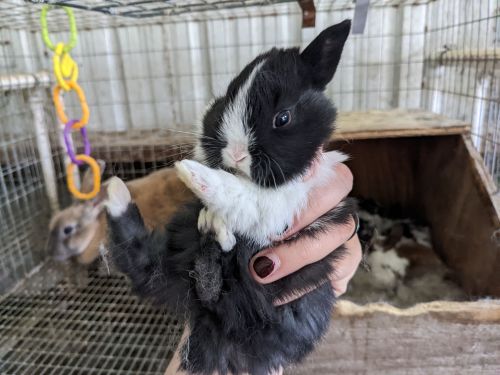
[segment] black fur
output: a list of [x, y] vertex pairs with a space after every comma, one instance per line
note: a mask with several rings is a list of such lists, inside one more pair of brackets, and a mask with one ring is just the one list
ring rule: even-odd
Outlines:
[[[299, 271], [273, 283], [264, 285], [256, 282], [249, 272], [249, 260], [259, 250], [250, 239], [238, 237], [236, 245], [230, 252], [223, 253], [212, 234], [199, 234], [196, 223], [203, 203], [196, 201], [186, 206], [176, 214], [163, 232], [148, 233], [136, 205], [131, 203], [124, 214], [117, 218], [108, 215], [111, 255], [118, 268], [130, 277], [134, 291], [139, 295], [165, 306], [188, 318], [191, 334], [183, 349], [181, 368], [195, 374], [238, 374], [266, 375], [290, 364], [298, 362], [313, 349], [328, 327], [335, 298], [328, 276], [334, 271], [334, 265], [344, 254], [342, 246], [322, 260], [304, 267]], [[256, 78], [250, 92], [248, 106], [249, 124], [256, 136], [256, 146], [251, 152], [255, 160], [262, 160], [263, 156], [274, 159], [279, 166], [271, 172], [257, 161], [252, 166], [252, 177], [255, 182], [267, 187], [282, 183], [305, 171], [312, 161], [318, 149], [330, 137], [336, 110], [320, 91], [329, 80], [324, 68], [314, 68], [308, 56], [322, 55], [317, 51], [333, 40], [342, 47], [349, 30], [335, 26], [319, 34], [323, 41], [299, 55], [298, 50], [273, 50], [252, 62], [230, 85], [226, 96], [217, 100], [206, 114], [204, 121], [204, 135], [217, 139], [203, 138], [202, 145], [206, 148], [208, 164], [214, 167], [223, 167], [220, 152], [221, 144], [217, 131], [224, 108], [234, 99], [238, 89], [259, 62], [265, 61], [263, 69]], [[349, 199], [295, 235], [289, 243], [305, 236], [314, 236], [334, 225], [346, 224], [355, 208]], [[274, 112], [283, 108], [290, 108], [294, 122], [282, 130], [271, 127]], [[317, 287], [302, 297], [284, 305], [276, 306], [275, 302], [301, 291], [308, 291]], [[335, 70], [340, 54], [332, 60], [330, 51], [327, 57], [331, 72]]]
[[[107, 217], [110, 225], [112, 257], [119, 269], [130, 277], [135, 292], [157, 304], [169, 306], [179, 314], [188, 317], [191, 333], [188, 343], [184, 348], [182, 368], [196, 374], [240, 374], [265, 375], [289, 364], [298, 362], [309, 353], [327, 329], [335, 298], [328, 277], [334, 264], [344, 255], [341, 247], [321, 261], [308, 265], [298, 272], [271, 284], [263, 285], [254, 281], [248, 270], [249, 260], [259, 249], [243, 238], [238, 238], [237, 245], [231, 252], [223, 253], [211, 235], [202, 235], [195, 229], [202, 204], [197, 202], [188, 205], [175, 216], [165, 232], [155, 232], [151, 235], [146, 229], [135, 204], [130, 204], [126, 212], [118, 218]], [[333, 225], [346, 224], [354, 207], [351, 201], [347, 201], [320, 218], [322, 225], [313, 224], [302, 231], [303, 235], [313, 236]], [[292, 302], [275, 308], [274, 303], [311, 286], [318, 286], [315, 290]], [[291, 241], [301, 237], [297, 235]]]

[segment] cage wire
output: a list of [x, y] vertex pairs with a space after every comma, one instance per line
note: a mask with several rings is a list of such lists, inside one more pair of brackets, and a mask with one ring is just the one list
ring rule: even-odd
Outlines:
[[[71, 201], [64, 185], [65, 153], [61, 147], [60, 132], [51, 101], [51, 55], [41, 41], [39, 17], [42, 2], [73, 7], [79, 29], [79, 42], [71, 54], [80, 67], [79, 83], [85, 90], [91, 113], [89, 128], [94, 156], [104, 159], [108, 164], [107, 175], [114, 174], [126, 179], [136, 178], [169, 164], [173, 158], [189, 155], [197, 123], [207, 103], [223, 92], [232, 77], [257, 54], [273, 47], [302, 46], [325, 27], [353, 16], [355, 2], [350, 0], [316, 1], [316, 27], [312, 33], [301, 31], [302, 13], [297, 3], [288, 1], [200, 1], [83, 1], [3, 0], [0, 4], [0, 212], [0, 296], [0, 373], [125, 373], [130, 366], [149, 373], [163, 373], [169, 351], [178, 338], [180, 324], [165, 312], [158, 313], [128, 295], [126, 280], [115, 275], [104, 276], [91, 272], [86, 284], [74, 287], [62, 279], [38, 289], [28, 280], [47, 280], [52, 273], [46, 243], [48, 222], [55, 206], [63, 207]], [[500, 177], [498, 146], [500, 141], [499, 76], [500, 0], [371, 0], [364, 34], [350, 36], [335, 79], [326, 90], [340, 111], [406, 109], [421, 108], [471, 123], [471, 139], [498, 185]], [[64, 12], [56, 10], [49, 12], [48, 22], [52, 40], [67, 40], [68, 23]], [[78, 103], [72, 95], [65, 95], [67, 113], [79, 115]]]
[[182, 327], [175, 317], [165, 311], [159, 310], [140, 302], [130, 294], [129, 287], [123, 277], [115, 275], [103, 276], [93, 269], [85, 287], [76, 288], [70, 284], [62, 282], [42, 292], [27, 291], [23, 293], [11, 293], [0, 304], [0, 374], [72, 374], [76, 375], [113, 374], [133, 375], [138, 374], [163, 374], [182, 332]]

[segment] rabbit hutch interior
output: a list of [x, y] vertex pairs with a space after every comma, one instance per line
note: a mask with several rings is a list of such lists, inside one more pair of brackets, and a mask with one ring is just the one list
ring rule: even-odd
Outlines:
[[[77, 199], [68, 191], [68, 181], [79, 198], [87, 198], [112, 175], [125, 179], [137, 203], [152, 207], [149, 226], [163, 225], [170, 212], [160, 209], [162, 197], [150, 191], [165, 185], [170, 199], [184, 199], [180, 193], [168, 190], [169, 181], [177, 177], [169, 168], [175, 160], [191, 157], [199, 120], [210, 100], [224, 92], [232, 78], [257, 55], [273, 47], [305, 47], [322, 29], [346, 19], [354, 19], [337, 73], [325, 91], [338, 108], [337, 129], [329, 147], [345, 152], [355, 180], [352, 195], [359, 200], [360, 236], [365, 248], [364, 258], [346, 293], [339, 299], [328, 334], [304, 363], [289, 371], [296, 374], [371, 373], [412, 373], [431, 368], [440, 373], [500, 373], [500, 223], [498, 213], [500, 173], [500, 0], [338, 0], [334, 1], [232, 0], [94, 0], [3, 0], [0, 4], [0, 235], [0, 374], [163, 374], [182, 335], [183, 321], [165, 309], [156, 308], [132, 295], [127, 279], [117, 272], [107, 257], [105, 217], [97, 199]], [[85, 130], [72, 132], [89, 115]], [[89, 154], [92, 159], [75, 159], [75, 154]], [[52, 89], [62, 80], [64, 87], [54, 94]], [[137, 180], [158, 170], [149, 180]], [[88, 166], [71, 167], [72, 160]], [[51, 5], [42, 18], [41, 13], [47, 3]], [[54, 106], [53, 95], [58, 98], [59, 110]]]

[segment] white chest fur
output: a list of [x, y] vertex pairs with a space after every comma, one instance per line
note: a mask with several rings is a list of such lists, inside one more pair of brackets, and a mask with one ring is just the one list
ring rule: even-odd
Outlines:
[[217, 217], [218, 221], [224, 223], [227, 231], [244, 236], [261, 247], [270, 245], [273, 238], [282, 233], [285, 228], [292, 225], [294, 219], [307, 205], [310, 191], [330, 181], [336, 164], [345, 160], [346, 156], [337, 152], [331, 152], [322, 157], [316, 165], [314, 173], [309, 179], [297, 178], [277, 188], [262, 188], [247, 178], [233, 175], [221, 169], [213, 169], [195, 161], [186, 160], [176, 163], [178, 175], [186, 184], [202, 201], [213, 216]]

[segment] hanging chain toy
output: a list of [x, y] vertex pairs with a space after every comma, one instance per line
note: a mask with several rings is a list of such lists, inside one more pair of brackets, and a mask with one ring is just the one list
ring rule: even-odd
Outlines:
[[[75, 46], [77, 42], [77, 30], [74, 15], [71, 9], [66, 7], [61, 7], [66, 13], [69, 19], [70, 31], [70, 41], [66, 44], [61, 42], [54, 45], [50, 38], [47, 23], [47, 14], [53, 7], [49, 5], [45, 5], [42, 9], [41, 16], [41, 27], [43, 41], [47, 47], [54, 52], [53, 61], [54, 74], [56, 78], [56, 85], [53, 90], [53, 99], [58, 119], [64, 124], [64, 141], [67, 153], [71, 161], [67, 167], [66, 173], [68, 189], [75, 198], [83, 200], [93, 199], [99, 192], [101, 184], [101, 175], [99, 166], [95, 159], [90, 156], [91, 147], [88, 139], [86, 126], [89, 120], [89, 110], [84, 92], [77, 82], [78, 76], [78, 66], [69, 53]], [[75, 186], [74, 177], [74, 167], [86, 164], [91, 168], [93, 176], [93, 190], [88, 193], [83, 193]], [[82, 114], [79, 120], [74, 119], [70, 120], [64, 111], [61, 89], [67, 92], [72, 91], [76, 92], [80, 105]], [[71, 138], [72, 130], [79, 130], [81, 135], [84, 146], [84, 153], [76, 155], [73, 149]]]

